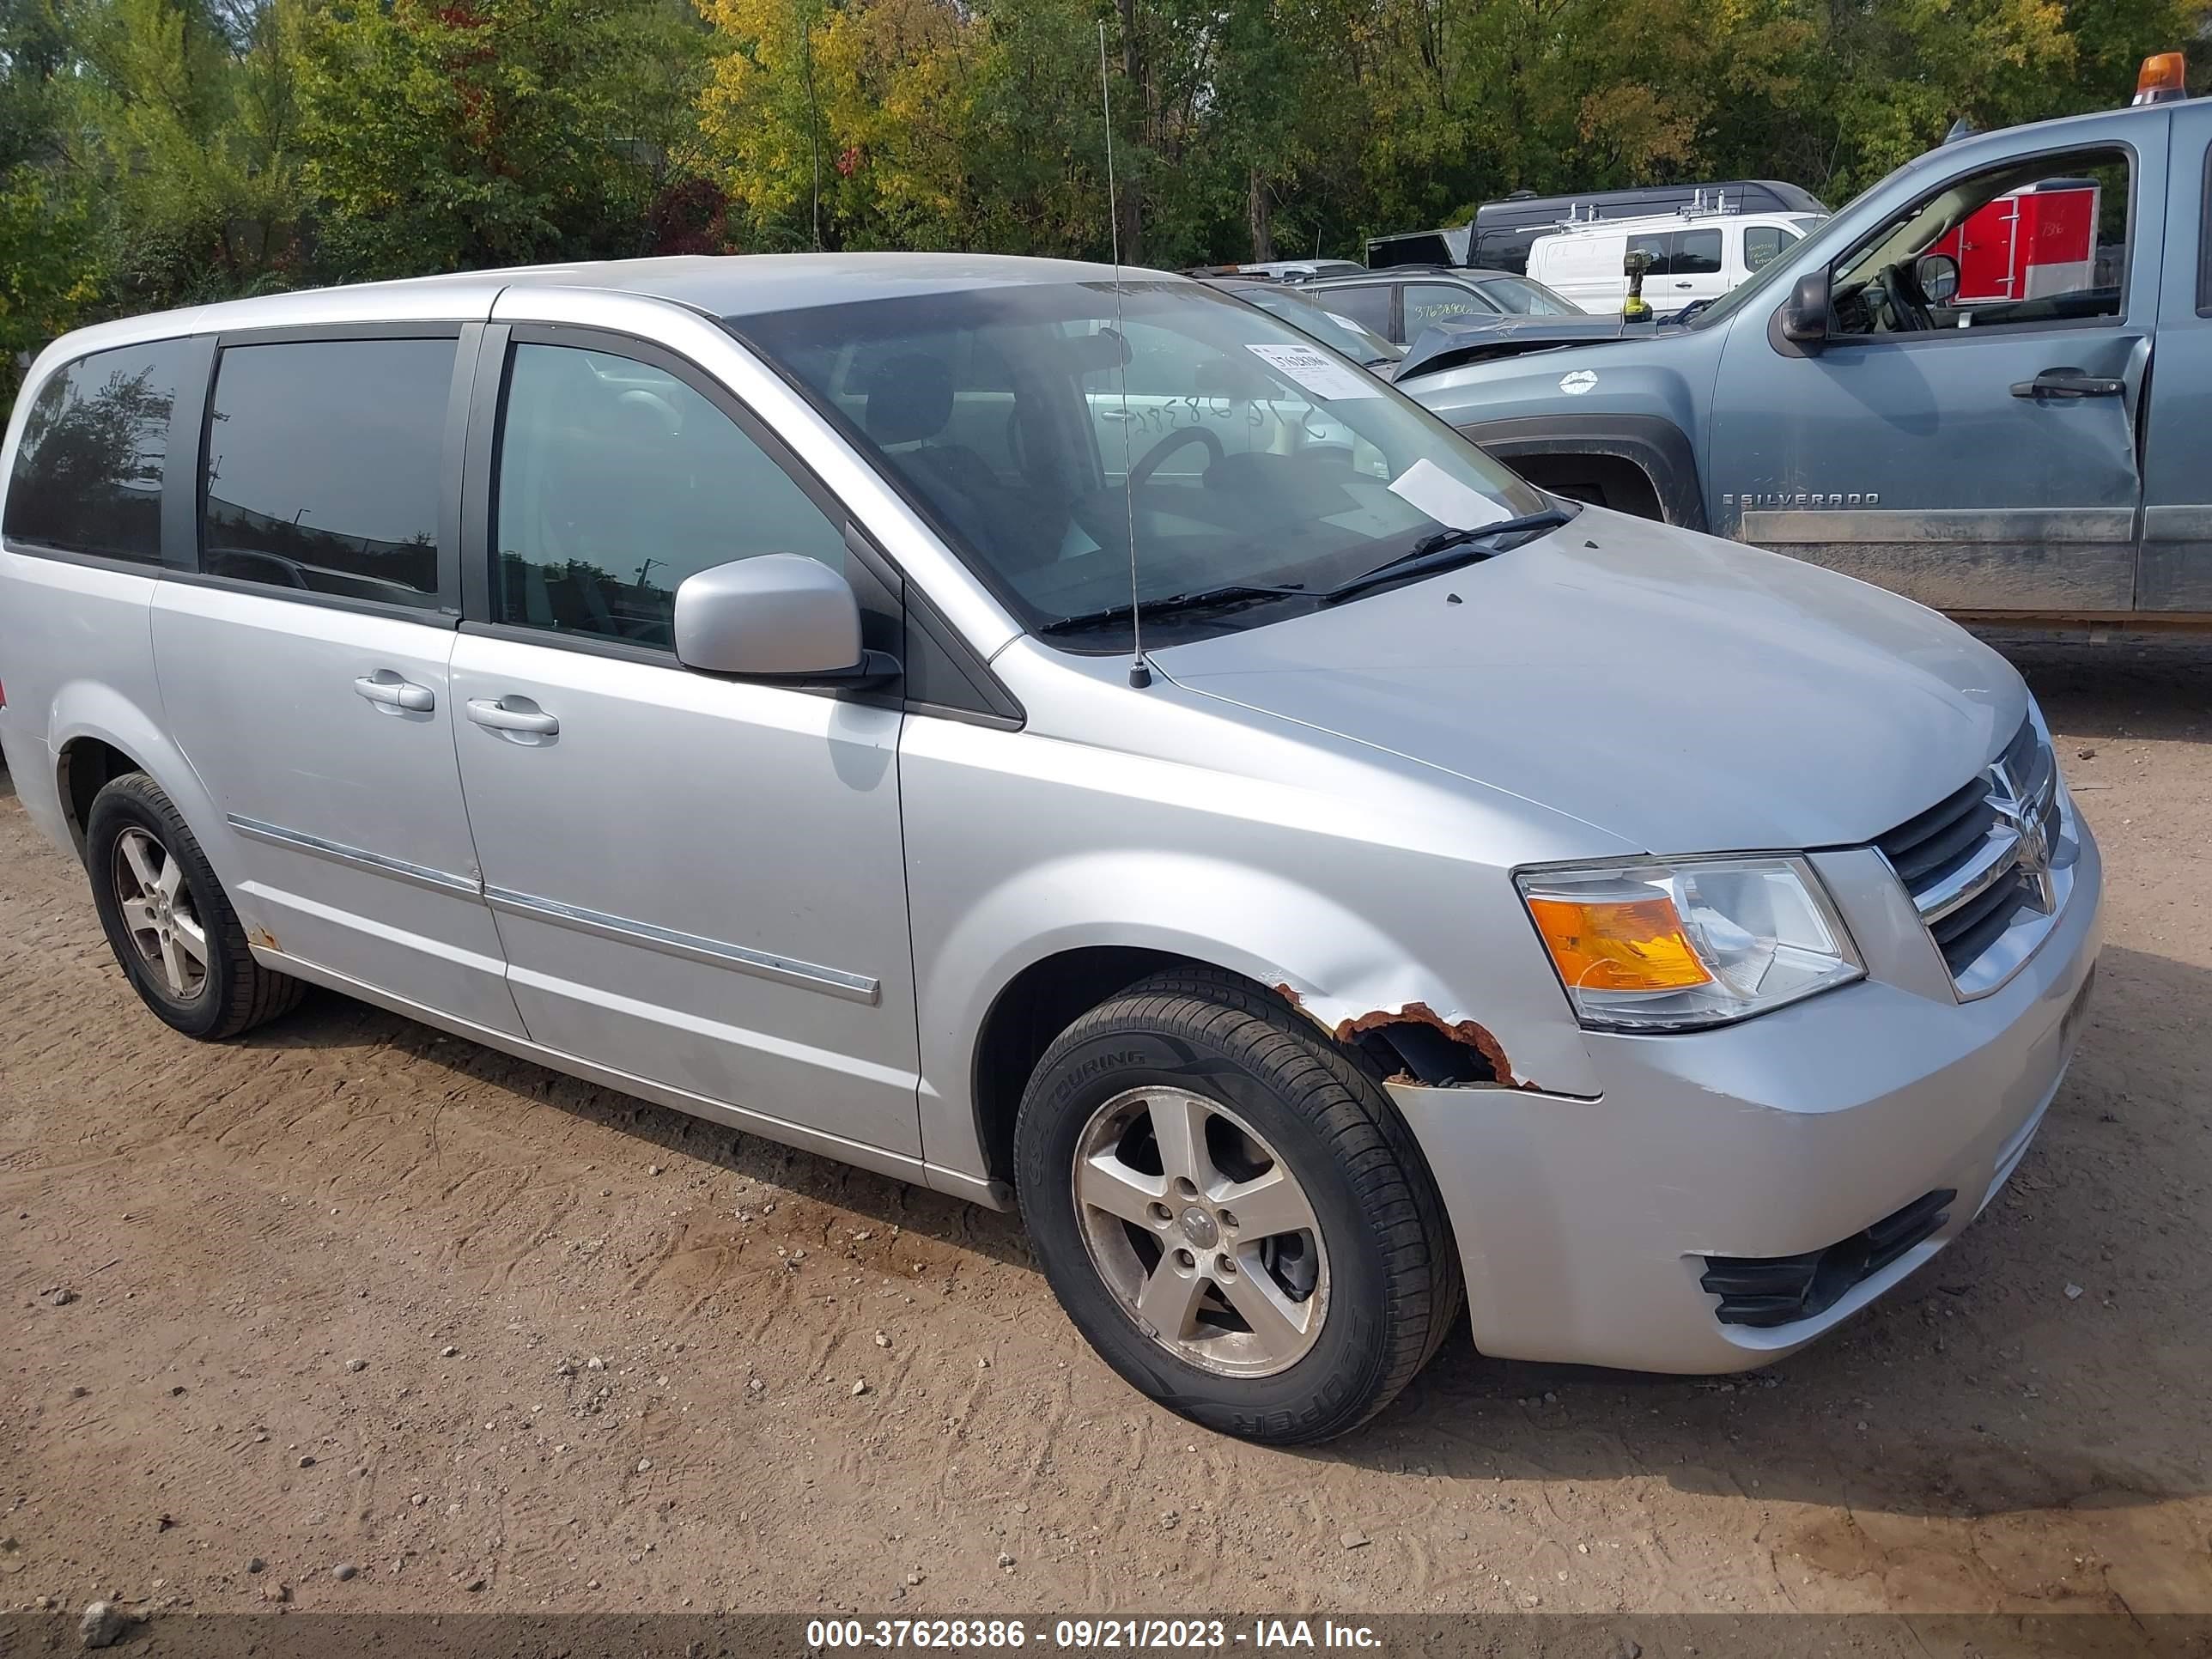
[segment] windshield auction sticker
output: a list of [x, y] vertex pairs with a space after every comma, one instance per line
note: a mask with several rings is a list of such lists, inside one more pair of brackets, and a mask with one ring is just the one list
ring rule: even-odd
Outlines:
[[1500, 504], [1424, 458], [1419, 459], [1389, 486], [1389, 491], [1443, 526], [1455, 529], [1474, 529], [1510, 516]]
[[1273, 344], [1247, 344], [1247, 349], [1309, 392], [1325, 400], [1379, 397], [1383, 390], [1380, 382], [1317, 347]]

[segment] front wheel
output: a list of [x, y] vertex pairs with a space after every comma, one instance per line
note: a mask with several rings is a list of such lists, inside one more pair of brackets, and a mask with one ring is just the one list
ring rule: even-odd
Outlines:
[[1195, 969], [1146, 980], [1084, 1016], [1049, 1048], [1026, 1090], [1016, 1127], [1018, 1194], [1048, 1279], [1070, 1317], [1106, 1361], [1141, 1392], [1206, 1427], [1262, 1442], [1288, 1443], [1323, 1439], [1352, 1430], [1388, 1405], [1432, 1354], [1459, 1310], [1462, 1280], [1439, 1200], [1416, 1147], [1376, 1085], [1339, 1051], [1259, 989], [1231, 976]]

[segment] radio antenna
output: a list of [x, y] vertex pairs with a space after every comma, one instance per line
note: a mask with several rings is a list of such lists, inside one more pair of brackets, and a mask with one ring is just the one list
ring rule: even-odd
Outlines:
[[1105, 24], [1103, 19], [1097, 23], [1109, 191], [1109, 227], [1115, 284], [1116, 344], [1124, 459], [1125, 515], [1127, 529], [1131, 589], [1132, 659], [1128, 680], [1133, 688], [1142, 689], [1150, 685], [1152, 678], [1141, 646], [1140, 607], [1127, 383], [1128, 349], [1123, 327], [1122, 280], [1119, 252], [1117, 197], [1113, 165], [1113, 138]]

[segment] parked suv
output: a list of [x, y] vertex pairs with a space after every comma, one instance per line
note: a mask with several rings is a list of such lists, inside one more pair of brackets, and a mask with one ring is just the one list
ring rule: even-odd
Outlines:
[[1406, 266], [1379, 272], [1324, 276], [1300, 283], [1298, 290], [1401, 347], [1418, 340], [1427, 328], [1441, 324], [1516, 317], [1572, 317], [1583, 314], [1579, 307], [1536, 281], [1510, 273], [1476, 269]]
[[1541, 495], [1376, 379], [1263, 312], [1183, 278], [1044, 261], [889, 255], [681, 259], [481, 274], [254, 300], [106, 325], [60, 340], [34, 364], [0, 454], [0, 742], [33, 823], [81, 859], [120, 968], [153, 1013], [193, 1037], [237, 1037], [321, 985], [606, 1086], [1024, 1216], [1060, 1301], [1109, 1364], [1166, 1407], [1222, 1431], [1280, 1442], [1337, 1434], [1380, 1410], [1443, 1341], [1463, 1303], [1486, 1353], [1674, 1370], [1735, 1370], [1789, 1353], [1896, 1284], [1958, 1236], [2021, 1159], [2065, 1067], [2098, 940], [2099, 861], [2021, 679], [1990, 650], [1923, 609], [1809, 566]]

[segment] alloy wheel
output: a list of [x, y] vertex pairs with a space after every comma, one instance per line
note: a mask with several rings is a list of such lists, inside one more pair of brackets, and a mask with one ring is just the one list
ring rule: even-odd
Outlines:
[[113, 861], [113, 882], [124, 926], [135, 949], [173, 999], [185, 1003], [198, 997], [208, 981], [209, 945], [181, 863], [151, 833], [131, 826], [117, 839]]
[[1098, 1107], [1079, 1139], [1071, 1176], [1077, 1212], [1091, 1261], [1115, 1299], [1139, 1328], [1182, 1361], [1216, 1374], [1257, 1377], [1283, 1371], [1308, 1354], [1318, 1339], [1328, 1309], [1329, 1267], [1311, 1202], [1285, 1161], [1250, 1125], [1222, 1103], [1181, 1089], [1142, 1087], [1121, 1092]]

